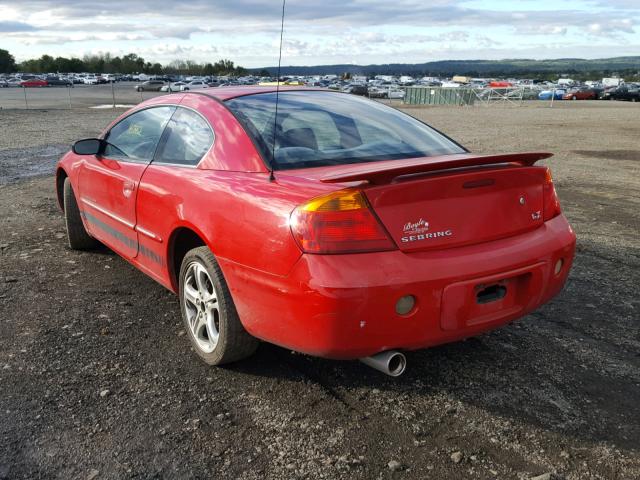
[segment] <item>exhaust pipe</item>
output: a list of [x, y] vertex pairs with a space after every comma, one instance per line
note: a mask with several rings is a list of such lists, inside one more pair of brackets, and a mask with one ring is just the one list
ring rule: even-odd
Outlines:
[[393, 350], [385, 351], [369, 357], [361, 358], [360, 361], [365, 364], [392, 377], [398, 377], [404, 373], [406, 366], [406, 358], [404, 354]]

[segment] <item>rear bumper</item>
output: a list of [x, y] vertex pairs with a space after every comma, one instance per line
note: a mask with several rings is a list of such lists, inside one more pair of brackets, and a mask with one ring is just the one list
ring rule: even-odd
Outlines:
[[[458, 340], [496, 328], [523, 316], [547, 302], [562, 289], [571, 267], [575, 249], [575, 235], [564, 216], [560, 215], [533, 231], [513, 237], [477, 245], [428, 252], [406, 253], [399, 251], [345, 255], [303, 255], [287, 277], [274, 277], [221, 259], [221, 265], [229, 284], [242, 322], [251, 334], [266, 341], [309, 354], [332, 358], [359, 358], [390, 349], [418, 349]], [[475, 296], [482, 287], [495, 284], [504, 285], [507, 293], [503, 299], [479, 305]], [[413, 295], [417, 298], [416, 308], [405, 317], [395, 313], [396, 300], [405, 295]], [[554, 268], [560, 258], [564, 263], [560, 273], [554, 274]]]

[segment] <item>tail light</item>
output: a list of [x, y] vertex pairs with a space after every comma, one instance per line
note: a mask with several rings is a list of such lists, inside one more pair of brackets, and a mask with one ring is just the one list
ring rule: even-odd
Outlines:
[[358, 190], [342, 190], [315, 198], [296, 208], [291, 214], [290, 225], [293, 236], [302, 250], [307, 253], [326, 254], [371, 252], [393, 250], [397, 248], [382, 225], [372, 211], [364, 195]]
[[555, 217], [561, 213], [560, 203], [556, 193], [550, 169], [547, 166], [545, 173], [545, 177], [543, 189], [543, 206], [544, 210], [543, 215], [543, 220], [547, 221]]

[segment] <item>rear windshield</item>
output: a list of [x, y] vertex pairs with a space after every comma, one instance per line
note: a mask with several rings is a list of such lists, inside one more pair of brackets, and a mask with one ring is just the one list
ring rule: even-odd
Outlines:
[[464, 149], [443, 135], [411, 117], [381, 103], [346, 94], [318, 91], [285, 91], [279, 93], [277, 122], [275, 118], [276, 93], [255, 94], [232, 99], [225, 102], [254, 139], [262, 154], [277, 170], [412, 158], [448, 154], [466, 153]]

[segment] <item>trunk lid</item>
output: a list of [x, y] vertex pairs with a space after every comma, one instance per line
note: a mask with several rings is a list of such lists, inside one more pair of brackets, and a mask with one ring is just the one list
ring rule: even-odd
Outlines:
[[374, 211], [400, 249], [407, 252], [446, 248], [484, 242], [519, 234], [539, 227], [543, 222], [543, 188], [545, 177], [545, 168], [511, 165], [487, 166], [404, 177], [392, 183], [371, 186], [363, 189]]

